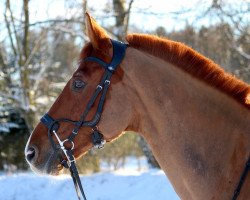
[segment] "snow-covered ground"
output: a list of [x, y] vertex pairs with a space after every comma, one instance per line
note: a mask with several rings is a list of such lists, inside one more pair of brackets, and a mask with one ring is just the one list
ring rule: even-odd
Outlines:
[[[124, 169], [113, 172], [100, 173], [86, 176], [81, 176], [81, 178], [85, 191], [88, 200], [165, 200], [179, 200], [179, 199], [169, 182], [161, 170], [148, 170], [144, 172], [139, 172], [136, 170]], [[29, 173], [22, 173], [11, 175], [0, 175], [0, 200], [68, 200], [76, 200], [77, 198], [74, 189], [73, 183], [70, 177], [66, 175], [58, 176], [60, 177], [43, 176], [39, 176], [31, 172]]]
[[[114, 171], [104, 162], [101, 163], [101, 168], [102, 172], [90, 175], [82, 175], [81, 178], [86, 195], [88, 200], [168, 200], [180, 200], [162, 170], [154, 169], [148, 169], [146, 158], [142, 156], [139, 160], [132, 157], [128, 157], [125, 166], [118, 170]], [[61, 175], [57, 177], [47, 176], [40, 176], [30, 172], [20, 173], [10, 175], [2, 174], [0, 172], [0, 200], [77, 200], [75, 189], [71, 177], [68, 175]], [[140, 163], [140, 171], [138, 168], [138, 160]]]

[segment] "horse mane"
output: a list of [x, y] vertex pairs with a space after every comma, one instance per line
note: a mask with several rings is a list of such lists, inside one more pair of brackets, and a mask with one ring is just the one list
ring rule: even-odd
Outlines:
[[145, 34], [130, 34], [125, 37], [130, 46], [139, 50], [141, 50], [151, 54], [164, 60], [183, 70], [197, 78], [227, 94], [249, 109], [250, 109], [250, 86], [242, 81], [236, 78], [232, 75], [226, 72], [218, 65], [211, 60], [202, 55], [191, 48], [179, 42], [172, 41], [167, 39]]

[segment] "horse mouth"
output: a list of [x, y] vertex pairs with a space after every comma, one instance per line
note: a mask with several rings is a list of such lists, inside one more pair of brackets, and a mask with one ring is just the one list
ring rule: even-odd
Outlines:
[[57, 151], [51, 150], [50, 150], [43, 160], [45, 160], [41, 163], [36, 162], [34, 163], [29, 163], [31, 170], [38, 174], [44, 174], [56, 176], [60, 174], [60, 173], [63, 169], [63, 167], [59, 160], [59, 156]]
[[58, 157], [58, 153], [57, 152], [53, 150], [53, 153], [49, 154], [49, 156], [44, 166], [44, 169], [46, 174], [55, 175], [59, 175], [60, 171], [62, 171], [63, 167], [59, 161]]

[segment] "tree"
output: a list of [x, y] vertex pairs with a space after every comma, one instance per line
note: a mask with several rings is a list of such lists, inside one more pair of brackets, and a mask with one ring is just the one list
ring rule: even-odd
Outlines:
[[[130, 0], [127, 6], [127, 10], [125, 7], [126, 7], [126, 1], [124, 0], [113, 0], [113, 5], [115, 17], [116, 22], [115, 27], [113, 31], [118, 39], [121, 40], [123, 39], [126, 34], [127, 36], [129, 22], [130, 16], [130, 12], [134, 1], [132, 0]], [[144, 154], [147, 158], [148, 162], [150, 166], [159, 168], [159, 165], [153, 155], [150, 149], [150, 148], [142, 137], [138, 135], [137, 137], [138, 137], [137, 141], [138, 141], [140, 146], [144, 153]], [[118, 157], [117, 159], [117, 163], [119, 161]], [[114, 156], [118, 154], [113, 155]], [[116, 144], [115, 142], [114, 145]]]
[[[36, 27], [32, 29], [30, 28], [36, 24], [30, 24], [29, 15], [29, 0], [23, 0], [23, 5], [21, 15], [21, 21], [13, 14], [10, 0], [6, 0], [4, 17], [6, 28], [8, 34], [5, 41], [0, 42], [0, 104], [2, 115], [0, 123], [1, 131], [1, 156], [7, 155], [8, 161], [3, 157], [0, 167], [9, 163], [22, 167], [26, 166], [23, 153], [25, 144], [29, 134], [35, 124], [38, 120], [40, 115], [48, 109], [51, 103], [58, 95], [63, 85], [57, 83], [65, 82], [73, 71], [73, 61], [78, 55], [79, 48], [75, 43], [75, 35], [66, 31], [70, 26], [67, 21], [60, 21], [60, 23], [64, 22], [63, 26], [48, 25], [44, 27]], [[16, 124], [11, 120], [14, 114], [18, 116], [19, 121], [25, 125]], [[64, 31], [58, 31], [62, 26]], [[62, 75], [58, 77], [57, 73]]]
[[[131, 10], [135, 5], [133, 0], [117, 0], [107, 1], [105, 8], [101, 8], [89, 7], [90, 1], [85, 0], [76, 2], [74, 1], [65, 1], [65, 9], [74, 10], [74, 15], [46, 19], [31, 23], [29, 13], [29, 0], [22, 0], [22, 7], [20, 12], [16, 12], [11, 4], [15, 1], [5, 0], [4, 5], [5, 10], [4, 15], [6, 30], [9, 34], [0, 44], [0, 98], [2, 105], [10, 105], [18, 111], [26, 122], [30, 130], [39, 119], [42, 114], [47, 111], [52, 103], [58, 95], [75, 68], [73, 67], [77, 62], [78, 53], [87, 40], [84, 31], [84, 14], [86, 10], [90, 10], [97, 20], [102, 23], [112, 36], [112, 38], [123, 40], [129, 29], [134, 28], [129, 25]], [[148, 10], [135, 9], [133, 12], [146, 14], [144, 15], [174, 17], [178, 19], [184, 18], [185, 26], [180, 30], [175, 30], [170, 32], [166, 31], [164, 24], [157, 28], [156, 33], [161, 36], [166, 37], [183, 42], [192, 47], [221, 65], [227, 70], [232, 72], [245, 80], [250, 82], [250, 52], [249, 45], [250, 41], [249, 32], [249, 6], [244, 0], [236, 1], [212, 0], [208, 1], [199, 1], [196, 8], [183, 8], [176, 12], [160, 13], [153, 13]], [[149, 148], [146, 144], [143, 139], [135, 137], [130, 141], [138, 141], [145, 154], [151, 159], [153, 164], [155, 159], [149, 155]], [[123, 152], [116, 153], [118, 160], [127, 153], [125, 148]], [[200, 27], [199, 25], [202, 20], [207, 19], [208, 15], [210, 22]], [[186, 14], [195, 10], [195, 15], [187, 20]], [[92, 152], [94, 159], [97, 166], [99, 162], [99, 157]], [[144, 31], [137, 28], [138, 32], [144, 32]]]
[[0, 169], [2, 170], [9, 171], [7, 172], [17, 169], [27, 169], [27, 165], [24, 161], [24, 147], [26, 142], [28, 138], [28, 133], [27, 135], [28, 129], [27, 124], [26, 124], [24, 119], [21, 115], [21, 113], [11, 107], [9, 107], [5, 106], [5, 109], [1, 109], [0, 112], [0, 147], [1, 151], [0, 158]]

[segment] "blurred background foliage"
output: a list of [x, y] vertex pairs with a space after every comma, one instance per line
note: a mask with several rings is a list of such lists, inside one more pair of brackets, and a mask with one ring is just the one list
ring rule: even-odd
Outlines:
[[[100, 171], [101, 165], [102, 165], [103, 170], [116, 170], [124, 167], [126, 163], [126, 159], [128, 159], [131, 157], [137, 158], [138, 162], [138, 168], [140, 168], [140, 157], [143, 156], [143, 152], [138, 142], [138, 137], [135, 133], [131, 132], [126, 132], [128, 133], [124, 134], [114, 141], [114, 142], [106, 144], [104, 149], [98, 150], [93, 149], [89, 151], [86, 155], [78, 160], [77, 164], [81, 172], [96, 172]], [[99, 163], [101, 159], [102, 163]]]
[[[61, 91], [67, 81], [74, 72], [80, 50], [88, 40], [85, 34], [84, 14], [87, 9], [108, 32], [112, 38], [123, 40], [126, 34], [134, 32], [154, 34], [185, 43], [216, 62], [229, 72], [249, 83], [250, 79], [250, 25], [249, 21], [250, 5], [248, 0], [207, 0], [197, 1], [189, 7], [178, 7], [173, 11], [161, 9], [159, 13], [151, 10], [150, 6], [143, 8], [139, 6], [146, 1], [134, 0], [108, 0], [102, 2], [103, 7], [90, 5], [88, 0], [61, 0], [60, 3], [64, 5], [65, 14], [51, 18], [49, 14], [45, 19], [33, 21], [31, 15], [37, 8], [31, 7], [30, 4], [35, 5], [36, 0], [24, 0], [20, 1], [8, 0], [3, 0], [0, 4], [3, 10], [0, 20], [0, 131], [0, 170], [11, 171], [27, 169], [23, 153], [25, 144], [32, 130], [42, 115], [47, 111]], [[81, 173], [98, 172], [103, 168], [116, 169], [123, 167], [129, 157], [137, 158], [140, 167], [140, 157], [145, 155], [150, 167], [159, 167], [144, 139], [134, 133], [126, 133], [111, 144], [107, 144], [103, 150], [99, 151], [92, 150], [79, 160], [78, 165]], [[154, 29], [147, 30], [136, 25], [136, 14], [146, 18], [155, 19], [155, 25], [158, 19], [173, 19], [178, 24], [183, 24], [177, 28], [169, 27], [168, 23], [157, 25]], [[143, 20], [139, 23], [147, 23], [147, 20]]]

